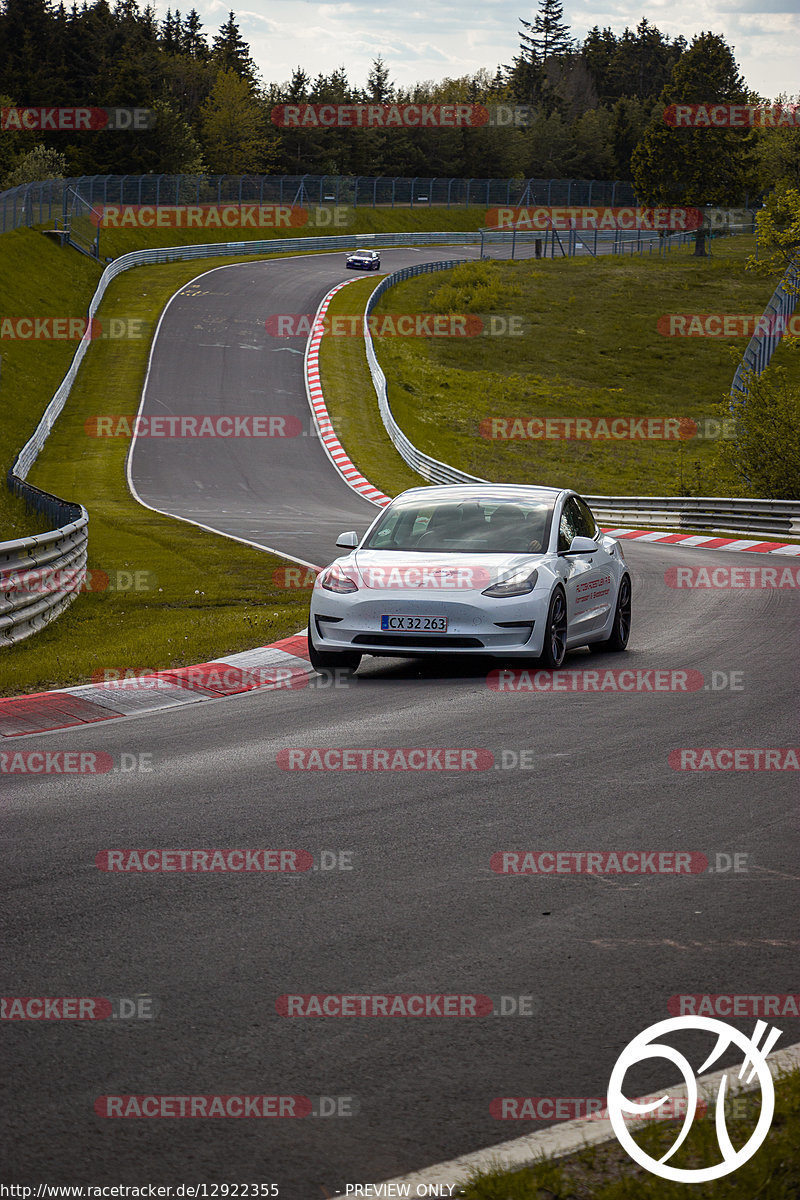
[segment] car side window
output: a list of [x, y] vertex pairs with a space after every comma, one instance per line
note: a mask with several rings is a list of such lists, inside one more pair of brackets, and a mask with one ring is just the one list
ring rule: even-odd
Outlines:
[[573, 538], [579, 535], [578, 524], [578, 514], [573, 498], [569, 496], [563, 507], [559, 526], [558, 547], [559, 552], [568, 550]]
[[579, 536], [584, 536], [595, 540], [598, 534], [597, 526], [591, 511], [585, 501], [578, 497], [572, 497], [580, 519], [578, 532]]

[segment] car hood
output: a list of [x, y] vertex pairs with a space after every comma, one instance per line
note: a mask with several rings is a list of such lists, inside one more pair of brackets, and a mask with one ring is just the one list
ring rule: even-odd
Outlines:
[[356, 551], [339, 562], [342, 567], [351, 572], [354, 566], [364, 587], [377, 590], [415, 590], [436, 592], [451, 591], [481, 591], [506, 575], [522, 567], [532, 569], [544, 558], [543, 554], [470, 554], [466, 551], [448, 552], [378, 551], [366, 549]]

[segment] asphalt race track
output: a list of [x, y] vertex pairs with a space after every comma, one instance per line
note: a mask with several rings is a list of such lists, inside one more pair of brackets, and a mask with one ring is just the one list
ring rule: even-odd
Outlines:
[[[795, 559], [632, 543], [625, 548], [634, 582], [634, 629], [626, 656], [570, 654], [564, 670], [622, 667], [702, 672], [704, 684], [695, 692], [499, 693], [487, 686], [487, 666], [366, 659], [354, 681], [313, 680], [303, 690], [260, 693], [8, 742], [1, 749], [102, 751], [153, 767], [90, 777], [9, 775], [3, 781], [6, 837], [3, 849], [4, 996], [156, 996], [155, 1020], [3, 1022], [3, 1085], [11, 1108], [4, 1175], [16, 1183], [275, 1182], [287, 1200], [324, 1196], [353, 1183], [373, 1182], [518, 1136], [547, 1123], [493, 1120], [489, 1102], [499, 1096], [600, 1097], [620, 1050], [637, 1032], [669, 1015], [668, 997], [686, 993], [790, 993], [797, 956], [797, 771], [674, 770], [668, 755], [680, 747], [789, 747], [797, 745], [797, 589], [675, 589], [664, 580], [671, 566], [796, 566]], [[270, 345], [262, 322], [272, 312], [311, 312], [344, 271], [339, 256], [249, 264], [212, 272], [184, 289], [167, 311], [156, 346], [144, 411], [295, 414], [309, 429], [299, 339]], [[144, 502], [315, 564], [331, 560], [338, 531], [364, 527], [374, 510], [339, 481], [316, 438], [138, 441], [131, 470]], [[120, 848], [286, 847], [349, 852], [351, 869], [288, 874], [113, 874], [94, 866], [98, 850]], [[108, 1094], [355, 1096], [355, 1116], [282, 1120], [112, 1120], [94, 1115], [95, 1098]], [[455, 1018], [284, 1017], [275, 1008], [282, 993], [421, 993], [533, 996], [534, 1016]], [[747, 870], [691, 874], [502, 876], [489, 869], [498, 850], [637, 850], [745, 854]], [[303, 771], [282, 769], [279, 751], [299, 747], [453, 747], [491, 750], [495, 766], [480, 771]], [[658, 1059], [641, 1067], [638, 1094], [678, 1080], [668, 1064]], [[779, 1047], [800, 1041], [800, 1021], [781, 1018]], [[392, 269], [420, 256], [391, 251], [382, 266]], [[755, 1019], [732, 1018], [749, 1035]], [[530, 769], [511, 765], [528, 750]]]

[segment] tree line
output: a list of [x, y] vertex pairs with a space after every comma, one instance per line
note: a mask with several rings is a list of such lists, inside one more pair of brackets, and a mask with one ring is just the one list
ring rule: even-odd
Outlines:
[[[364, 88], [351, 83], [343, 66], [313, 78], [299, 65], [287, 82], [263, 81], [232, 11], [216, 33], [206, 31], [197, 13], [169, 9], [160, 20], [150, 4], [140, 9], [137, 0], [98, 0], [69, 8], [48, 0], [2, 0], [0, 7], [0, 106], [131, 106], [152, 109], [153, 127], [144, 131], [54, 132], [0, 132], [0, 187], [50, 175], [177, 173], [630, 179], [655, 203], [680, 186], [688, 170], [694, 202], [737, 203], [770, 189], [782, 179], [800, 185], [800, 130], [780, 129], [691, 131], [695, 137], [678, 137], [662, 123], [665, 98], [757, 101], [740, 76], [731, 51], [718, 35], [671, 39], [645, 18], [619, 35], [596, 26], [579, 42], [567, 28], [559, 0], [541, 0], [533, 21], [519, 19], [518, 52], [510, 63], [459, 77], [398, 87], [381, 56], [374, 60]], [[528, 105], [530, 124], [472, 129], [280, 128], [271, 120], [274, 107], [284, 104], [366, 103]], [[707, 171], [708, 151], [721, 170]], [[702, 181], [714, 177], [714, 196]]]

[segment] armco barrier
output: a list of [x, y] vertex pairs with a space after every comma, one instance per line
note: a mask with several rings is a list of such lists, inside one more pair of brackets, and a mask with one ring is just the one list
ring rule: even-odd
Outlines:
[[[800, 537], [800, 501], [780, 501], [765, 499], [586, 496], [599, 520], [604, 522], [686, 529], [713, 529], [721, 532], [778, 534], [790, 537]], [[426, 263], [403, 269], [386, 276], [372, 292], [367, 302], [363, 321], [366, 355], [382, 419], [388, 435], [401, 457], [424, 479], [433, 484], [488, 482], [435, 459], [415, 447], [396, 422], [390, 407], [386, 378], [378, 362], [369, 328], [369, 317], [381, 296], [391, 287], [418, 274], [453, 268], [468, 260], [452, 260], [447, 262]]]
[[57, 521], [68, 522], [56, 530], [0, 544], [0, 645], [13, 644], [36, 632], [62, 612], [77, 595], [85, 579], [88, 541], [88, 515], [82, 505], [69, 503], [36, 488], [9, 472], [8, 483], [12, 491], [25, 498], [29, 506]]
[[761, 374], [768, 365], [783, 336], [781, 323], [785, 324], [795, 311], [800, 291], [800, 265], [794, 263], [789, 266], [766, 306], [762, 316], [767, 332], [757, 332], [751, 337], [735, 374], [732, 386], [732, 404], [746, 400], [748, 390], [747, 381], [749, 376]]
[[[348, 250], [355, 245], [375, 244], [377, 234], [320, 238], [279, 239], [171, 247], [137, 251], [120, 256], [105, 268], [89, 306], [87, 328], [65, 377], [47, 407], [32, 436], [19, 453], [6, 478], [9, 489], [25, 498], [29, 506], [65, 524], [47, 533], [0, 544], [0, 569], [9, 580], [18, 572], [46, 568], [42, 581], [24, 596], [16, 586], [0, 591], [0, 646], [33, 634], [61, 613], [78, 594], [85, 575], [88, 540], [88, 515], [82, 506], [58, 499], [26, 483], [28, 474], [66, 402], [91, 340], [91, 320], [95, 315], [110, 282], [119, 274], [136, 266], [199, 258], [297, 252], [303, 250]], [[479, 241], [479, 234], [445, 233], [379, 235], [378, 242], [384, 246]]]

